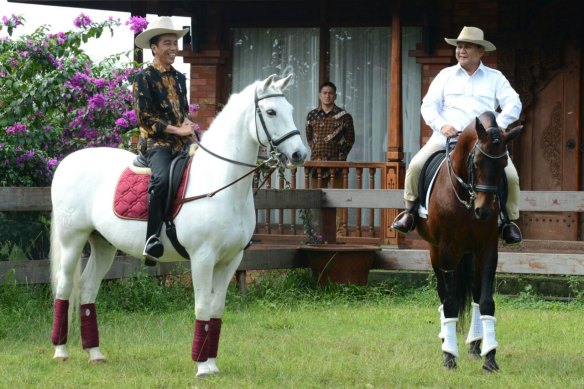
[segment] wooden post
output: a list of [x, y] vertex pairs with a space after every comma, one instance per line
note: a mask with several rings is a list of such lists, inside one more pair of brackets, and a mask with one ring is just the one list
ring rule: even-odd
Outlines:
[[322, 214], [321, 228], [323, 241], [329, 244], [336, 244], [336, 208], [322, 208], [321, 216]]
[[235, 272], [237, 288], [241, 294], [245, 296], [248, 292], [248, 290], [246, 280], [246, 271], [243, 270], [239, 270]]
[[390, 80], [390, 95], [388, 136], [387, 155], [388, 161], [402, 161], [404, 156], [403, 149], [402, 102], [402, 67], [401, 44], [402, 35], [401, 32], [401, 22], [398, 11], [394, 11], [392, 18], [392, 40]]
[[[392, 13], [392, 40], [390, 80], [390, 99], [388, 129], [388, 142], [386, 156], [389, 165], [386, 171], [385, 184], [385, 189], [399, 189], [403, 188], [405, 176], [405, 165], [403, 161], [404, 156], [403, 147], [402, 100], [402, 57], [401, 42], [402, 38], [401, 23], [398, 4]], [[398, 234], [390, 228], [390, 224], [398, 214], [398, 210], [388, 209], [383, 212], [381, 233], [383, 242], [393, 244], [398, 244], [400, 238]]]

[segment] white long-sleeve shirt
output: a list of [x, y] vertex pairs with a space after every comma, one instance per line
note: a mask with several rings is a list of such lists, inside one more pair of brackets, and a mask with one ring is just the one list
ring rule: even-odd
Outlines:
[[433, 130], [433, 134], [428, 142], [445, 145], [447, 140], [439, 131], [444, 125], [449, 124], [461, 131], [481, 114], [486, 111], [495, 111], [499, 106], [501, 110], [497, 117], [497, 122], [500, 127], [505, 128], [518, 119], [521, 112], [522, 106], [519, 96], [502, 73], [495, 69], [487, 67], [481, 62], [478, 69], [471, 76], [458, 64], [444, 69], [438, 74], [431, 84], [427, 93], [422, 102], [421, 113], [425, 121]]

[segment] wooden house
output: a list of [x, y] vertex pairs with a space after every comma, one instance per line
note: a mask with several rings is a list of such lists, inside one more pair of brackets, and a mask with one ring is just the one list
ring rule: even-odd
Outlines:
[[[420, 118], [419, 109], [421, 100], [434, 76], [444, 67], [455, 63], [453, 47], [444, 43], [444, 37], [455, 38], [464, 26], [475, 26], [485, 30], [485, 37], [497, 45], [497, 50], [483, 59], [485, 63], [502, 71], [520, 95], [523, 105], [524, 132], [511, 151], [524, 190], [561, 191], [580, 191], [584, 183], [582, 154], [584, 150], [582, 97], [584, 25], [581, 20], [584, 3], [577, 0], [212, 0], [143, 1], [126, 0], [8, 0], [15, 2], [124, 11], [136, 15], [188, 16], [192, 20], [190, 42], [182, 51], [183, 59], [190, 64], [191, 101], [200, 103], [199, 121], [205, 128], [231, 93], [252, 81], [274, 73], [282, 75], [293, 71], [296, 80], [289, 93], [289, 99], [295, 107], [297, 125], [302, 131], [306, 113], [316, 105], [318, 84], [329, 79], [337, 84], [339, 95], [337, 103], [353, 114], [356, 124], [357, 142], [349, 158], [352, 162], [379, 163], [384, 167], [376, 178], [382, 187], [395, 189], [402, 187], [406, 164], [412, 156], [429, 137], [431, 131]], [[581, 213], [524, 213], [520, 219], [525, 238], [539, 239], [582, 240], [583, 220]], [[395, 238], [388, 228], [392, 214], [384, 214], [380, 222], [383, 236], [390, 240]]]

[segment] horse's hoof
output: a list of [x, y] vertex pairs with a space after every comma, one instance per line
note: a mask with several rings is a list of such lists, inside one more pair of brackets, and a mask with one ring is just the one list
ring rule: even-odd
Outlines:
[[207, 364], [211, 373], [212, 374], [214, 375], [219, 374], [219, 370], [216, 364], [216, 362], [215, 358], [209, 358], [207, 362]]
[[443, 366], [448, 369], [451, 370], [455, 370], [457, 367], [456, 360], [455, 356], [447, 352], [444, 352]]
[[493, 360], [486, 360], [483, 366], [483, 373], [486, 374], [499, 372], [500, 369], [496, 362]]
[[201, 379], [205, 378], [206, 376], [211, 375], [213, 374], [209, 365], [210, 364], [205, 361], [203, 362], [197, 362], [197, 369], [196, 378]]
[[89, 363], [92, 364], [98, 364], [105, 363], [106, 359], [104, 355], [100, 352], [99, 347], [94, 347], [86, 350], [88, 352], [89, 356]]
[[53, 357], [53, 359], [59, 361], [63, 361], [63, 362], [68, 360], [68, 354], [65, 345], [57, 345], [55, 349], [55, 353]]
[[477, 359], [481, 359], [481, 352], [480, 348], [481, 342], [482, 341], [478, 340], [470, 343], [469, 354], [470, 355], [474, 358]]

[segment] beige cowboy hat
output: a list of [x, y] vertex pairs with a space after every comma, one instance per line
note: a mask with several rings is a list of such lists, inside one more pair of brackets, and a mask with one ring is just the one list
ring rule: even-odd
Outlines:
[[474, 27], [469, 27], [465, 26], [462, 30], [459, 35], [456, 39], [445, 38], [446, 42], [451, 45], [456, 46], [458, 42], [467, 42], [475, 44], [483, 47], [487, 52], [497, 50], [494, 44], [484, 39], [484, 34], [482, 30], [478, 28]]
[[165, 17], [161, 17], [155, 20], [150, 24], [149, 24], [147, 29], [140, 33], [135, 39], [135, 45], [140, 48], [145, 49], [150, 48], [150, 40], [154, 37], [159, 35], [168, 34], [175, 34], [179, 40], [180, 39], [189, 32], [189, 28], [179, 29], [175, 28], [171, 18], [166, 16]]

